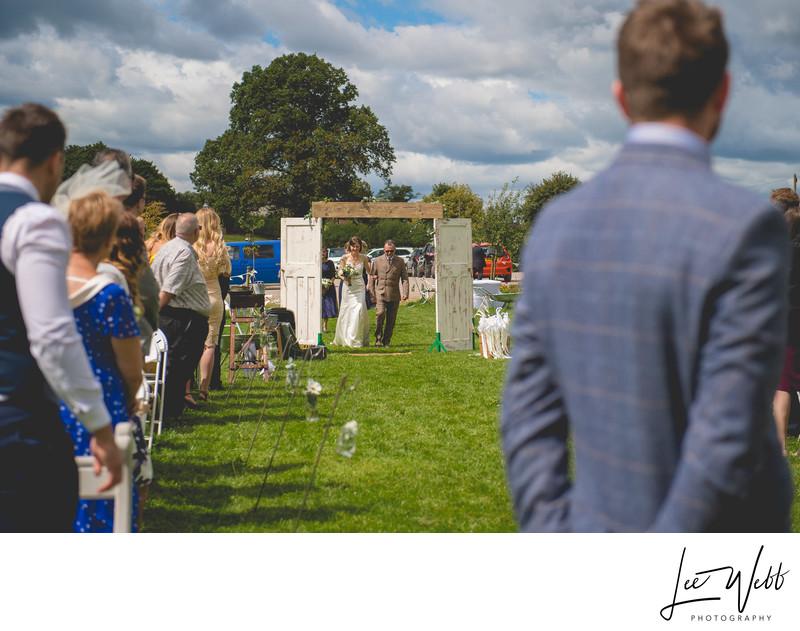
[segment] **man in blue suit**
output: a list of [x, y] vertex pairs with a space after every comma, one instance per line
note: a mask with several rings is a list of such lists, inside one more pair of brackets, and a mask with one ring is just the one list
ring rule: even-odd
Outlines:
[[[785, 337], [788, 237], [782, 216], [770, 203], [717, 178], [711, 170], [708, 145], [718, 129], [728, 96], [727, 47], [720, 12], [696, 0], [643, 0], [632, 10], [621, 29], [617, 43], [619, 79], [613, 85], [615, 99], [632, 123], [619, 156], [606, 171], [545, 207], [532, 232], [523, 257], [524, 280], [513, 329], [514, 349], [508, 375], [502, 415], [502, 435], [514, 505], [522, 531], [616, 531], [621, 532], [788, 531], [793, 487], [770, 414], [771, 398], [777, 386]], [[568, 435], [574, 443], [575, 474], [568, 474]]]

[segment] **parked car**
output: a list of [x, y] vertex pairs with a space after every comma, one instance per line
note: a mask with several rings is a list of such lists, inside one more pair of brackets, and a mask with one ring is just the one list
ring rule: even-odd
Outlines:
[[512, 262], [508, 253], [505, 248], [493, 246], [491, 243], [481, 243], [480, 245], [484, 251], [486, 260], [486, 264], [482, 274], [486, 278], [490, 278], [492, 269], [492, 258], [497, 254], [497, 260], [495, 264], [495, 277], [501, 277], [506, 283], [512, 280]]
[[255, 282], [276, 283], [280, 282], [279, 276], [281, 252], [281, 242], [277, 240], [267, 240], [250, 242], [246, 241], [226, 243], [231, 261], [231, 285], [244, 284], [245, 276], [248, 266], [256, 272], [253, 281]]
[[410, 256], [409, 275], [418, 277], [422, 275], [422, 266], [420, 263], [420, 258], [424, 252], [424, 248], [416, 248]]
[[422, 271], [421, 275], [427, 277], [435, 277], [435, 248], [432, 243], [428, 243], [423, 249], [423, 251], [420, 257], [420, 262], [418, 262], [418, 267], [421, 267]]
[[[404, 247], [396, 246], [396, 255], [403, 259], [406, 263], [409, 272], [411, 268], [411, 256], [413, 249], [409, 247]], [[373, 248], [366, 253], [366, 256], [372, 259], [383, 254], [383, 247], [379, 248]]]
[[336, 267], [338, 267], [341, 257], [345, 255], [346, 252], [344, 247], [338, 247], [334, 248], [328, 248], [328, 259], [332, 261]]

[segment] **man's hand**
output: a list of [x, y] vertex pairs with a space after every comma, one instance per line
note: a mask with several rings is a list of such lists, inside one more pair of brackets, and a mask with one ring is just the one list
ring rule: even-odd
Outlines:
[[95, 474], [99, 476], [104, 465], [109, 471], [109, 478], [107, 482], [99, 488], [99, 491], [104, 491], [111, 488], [120, 482], [122, 475], [123, 457], [114, 440], [113, 430], [110, 424], [95, 433], [90, 442], [90, 451], [95, 457], [94, 468]]

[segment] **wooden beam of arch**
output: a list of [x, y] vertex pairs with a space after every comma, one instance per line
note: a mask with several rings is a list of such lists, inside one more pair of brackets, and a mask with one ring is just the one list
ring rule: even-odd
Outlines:
[[443, 218], [443, 208], [441, 203], [403, 202], [322, 202], [314, 201], [312, 205], [312, 217], [331, 218]]

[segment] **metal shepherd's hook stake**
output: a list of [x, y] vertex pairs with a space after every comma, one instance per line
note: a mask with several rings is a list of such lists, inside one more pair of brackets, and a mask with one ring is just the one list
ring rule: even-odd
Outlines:
[[357, 387], [361, 380], [360, 376], [351, 387], [345, 389], [346, 375], [343, 375], [337, 395], [327, 424], [323, 436], [308, 484], [306, 488], [302, 504], [297, 517], [293, 532], [297, 532], [301, 516], [305, 507], [308, 495], [314, 479], [317, 468], [326, 440], [330, 428], [336, 411], [341, 393], [345, 390], [351, 392]]
[[288, 420], [292, 405], [300, 383], [302, 379], [302, 374], [306, 364], [311, 356], [310, 347], [306, 352], [299, 371], [298, 380], [295, 385], [287, 407], [286, 413], [280, 427], [269, 463], [265, 473], [256, 503], [253, 509], [254, 512], [258, 507], [268, 476], [271, 470], [272, 464], [280, 442], [284, 428]]
[[[248, 386], [242, 406], [240, 410], [239, 415], [236, 422], [237, 424], [240, 422], [250, 394], [255, 376], [260, 372], [255, 368], [253, 368], [249, 377]], [[250, 342], [248, 340], [248, 345]]]
[[[284, 426], [288, 418], [295, 395], [302, 380], [302, 374], [309, 357], [308, 351], [305, 355], [298, 374], [298, 381], [292, 393], [284, 420], [281, 426], [278, 437], [279, 442]], [[244, 466], [247, 466], [257, 435], [259, 431], [268, 402], [277, 379], [273, 379], [270, 388], [269, 392], [265, 400], [248, 453]], [[270, 461], [270, 467], [277, 448], [277, 442]], [[287, 355], [288, 343], [284, 350], [284, 355]], [[277, 368], [274, 374], [277, 375], [278, 369]], [[269, 473], [269, 466], [266, 472]]]

